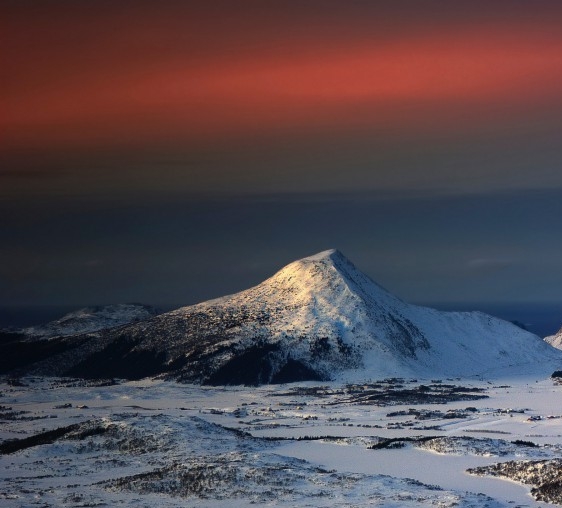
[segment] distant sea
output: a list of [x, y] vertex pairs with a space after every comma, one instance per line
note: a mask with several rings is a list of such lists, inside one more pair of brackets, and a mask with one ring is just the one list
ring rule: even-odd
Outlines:
[[77, 307], [71, 306], [0, 306], [0, 328], [15, 327], [21, 327], [37, 325], [45, 323], [61, 317], [67, 313], [77, 309]]
[[[549, 303], [537, 304], [525, 304], [453, 303], [422, 303], [424, 305], [442, 310], [455, 311], [481, 311], [503, 319], [521, 324], [531, 332], [542, 337], [553, 334], [562, 328], [562, 304]], [[53, 306], [0, 306], [0, 328], [21, 327], [37, 325], [61, 318], [64, 314], [85, 306]], [[166, 311], [181, 307], [181, 304], [175, 305], [157, 305], [153, 307]]]

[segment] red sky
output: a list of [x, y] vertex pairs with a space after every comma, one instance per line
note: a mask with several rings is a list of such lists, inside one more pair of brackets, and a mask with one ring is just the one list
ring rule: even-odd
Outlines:
[[[0, 1], [0, 282], [0, 302], [190, 302], [239, 290], [266, 277], [288, 261], [335, 246], [365, 265], [369, 274], [388, 274], [379, 281], [420, 302], [490, 299], [561, 301], [562, 77], [562, 1], [556, 0], [26, 0]], [[508, 268], [472, 278], [473, 260], [487, 260], [489, 266]], [[237, 284], [229, 282], [239, 266]], [[470, 284], [463, 297], [458, 290]]]
[[531, 111], [560, 108], [562, 84], [562, 9], [551, 2], [538, 3], [542, 7], [522, 9], [520, 2], [498, 2], [493, 9], [485, 3], [455, 3], [442, 10], [443, 3], [395, 2], [396, 7], [378, 8], [367, 2], [327, 2], [241, 3], [236, 9], [228, 2], [205, 8], [190, 2], [94, 2], [45, 2], [9, 2], [1, 18], [3, 79], [0, 130], [5, 153], [12, 153], [150, 146], [178, 146], [209, 142], [218, 143], [246, 136], [274, 136], [280, 133], [353, 132], [386, 126], [403, 131], [477, 129], [486, 121], [500, 127]]

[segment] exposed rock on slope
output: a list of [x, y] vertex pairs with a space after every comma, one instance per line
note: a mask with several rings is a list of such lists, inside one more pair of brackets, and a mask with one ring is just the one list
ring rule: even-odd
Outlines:
[[544, 338], [545, 341], [552, 346], [558, 349], [562, 350], [562, 327], [557, 333], [551, 336], [548, 336]]
[[104, 334], [97, 340], [68, 339], [68, 349], [34, 366], [36, 373], [96, 377], [119, 377], [136, 378], [160, 374], [184, 381], [211, 384], [253, 384], [335, 379], [360, 380], [390, 376], [499, 375], [504, 373], [547, 372], [562, 363], [562, 354], [535, 336], [512, 324], [481, 313], [447, 313], [407, 304], [379, 286], [358, 270], [339, 251], [331, 250], [292, 263], [256, 287], [233, 295], [183, 308]]
[[541, 501], [549, 503], [562, 504], [562, 459], [553, 459], [551, 460], [529, 461], [510, 461], [487, 466], [480, 467], [468, 470], [469, 473], [483, 476], [487, 475], [505, 478], [525, 484], [532, 485], [531, 494], [537, 501]]

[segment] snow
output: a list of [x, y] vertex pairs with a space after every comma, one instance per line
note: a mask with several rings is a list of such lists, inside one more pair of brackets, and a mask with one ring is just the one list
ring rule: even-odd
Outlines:
[[[530, 333], [508, 322], [477, 312], [443, 312], [406, 303], [377, 284], [359, 270], [338, 250], [328, 250], [291, 263], [257, 286], [236, 294], [182, 308], [145, 320], [118, 327], [117, 324], [137, 316], [135, 309], [114, 309], [101, 322], [114, 328], [87, 340], [71, 340], [56, 344], [57, 354], [52, 354], [54, 347], [44, 347], [47, 356], [25, 371], [39, 375], [86, 375], [90, 377], [125, 377], [136, 379], [145, 376], [161, 375], [167, 378], [203, 384], [262, 384], [315, 379], [356, 382], [386, 377], [499, 377], [509, 375], [548, 375], [562, 366], [562, 352]], [[79, 313], [48, 327], [51, 334], [76, 333], [78, 329], [92, 329], [87, 313]], [[99, 326], [101, 313], [97, 312], [94, 320]]]
[[407, 458], [398, 450], [381, 450], [376, 453], [376, 460], [373, 460], [373, 451], [361, 448], [345, 447], [315, 442], [293, 443], [281, 447], [281, 452], [289, 456], [303, 459], [330, 469], [336, 468], [351, 473], [378, 474], [401, 478], [411, 478], [429, 485], [437, 484], [443, 489], [460, 492], [476, 492], [485, 494], [506, 505], [516, 503], [522, 507], [530, 503], [528, 487], [515, 483], [509, 483], [497, 479], [476, 477], [463, 473], [467, 468], [494, 463], [495, 459], [491, 458], [484, 460], [480, 457], [441, 455], [416, 449], [409, 450]]
[[[104, 505], [119, 506], [246, 506], [253, 504], [276, 506], [409, 506], [477, 507], [546, 506], [529, 496], [531, 486], [505, 480], [466, 474], [466, 469], [516, 460], [547, 460], [559, 457], [562, 450], [561, 386], [551, 380], [517, 377], [495, 382], [456, 380], [441, 384], [479, 390], [489, 397], [476, 400], [452, 400], [445, 404], [403, 403], [398, 399], [369, 405], [347, 385], [306, 383], [248, 388], [207, 387], [149, 380], [103, 386], [76, 380], [50, 378], [23, 378], [19, 384], [0, 382], [1, 419], [0, 444], [77, 423], [80, 429], [54, 441], [0, 456], [0, 504], [7, 507]], [[415, 390], [423, 384], [437, 390], [440, 384], [421, 380], [377, 382], [386, 390]], [[372, 445], [391, 438], [412, 439], [393, 449], [368, 449]], [[536, 443], [534, 447], [516, 445], [516, 440]], [[419, 436], [434, 437], [431, 441], [417, 442]], [[542, 416], [541, 420], [529, 421], [529, 416]], [[460, 417], [444, 417], [452, 411]], [[309, 440], [311, 436], [325, 436], [318, 440]], [[468, 417], [460, 414], [469, 406]], [[416, 419], [420, 413], [429, 419]]]
[[[528, 475], [521, 461], [541, 460], [552, 466], [562, 452], [562, 385], [547, 376], [562, 365], [562, 352], [517, 326], [481, 313], [442, 312], [405, 303], [358, 271], [339, 251], [331, 250], [291, 263], [258, 286], [230, 296], [184, 308], [92, 337], [41, 364], [51, 374], [81, 361], [123, 336], [134, 345], [134, 351], [164, 352], [168, 363], [187, 357], [190, 361], [179, 374], [195, 383], [177, 383], [162, 377], [135, 381], [93, 380], [32, 376], [0, 379], [0, 504], [7, 507], [34, 506], [206, 506], [235, 508], [249, 505], [288, 506], [480, 507], [543, 506], [531, 497], [531, 489], [542, 477]], [[197, 367], [207, 377], [253, 346], [265, 344], [270, 362], [274, 372], [291, 358], [324, 375], [322, 381], [256, 386], [205, 386], [191, 371]], [[467, 473], [468, 469], [495, 465], [512, 460], [520, 483]], [[89, 310], [55, 322], [45, 333], [76, 333], [82, 323], [91, 323]], [[139, 315], [135, 309], [122, 307], [92, 317], [105, 327]], [[132, 363], [137, 358], [125, 349], [125, 355]], [[253, 356], [240, 370], [252, 368]]]
[[548, 336], [544, 338], [545, 342], [558, 349], [562, 349], [562, 329], [560, 329], [557, 333], [551, 336]]
[[[251, 315], [265, 314], [270, 320], [260, 325], [253, 321], [236, 329], [236, 338], [250, 340], [257, 335], [268, 337], [269, 341], [283, 345], [283, 349], [324, 375], [347, 380], [356, 380], [387, 376], [431, 376], [460, 375], [465, 376], [492, 375], [549, 373], [562, 363], [562, 354], [546, 344], [536, 336], [510, 323], [479, 312], [444, 312], [408, 304], [387, 291], [358, 270], [338, 250], [328, 250], [318, 254], [293, 262], [259, 285], [243, 292], [171, 312], [170, 316], [188, 318], [196, 312], [211, 312], [218, 308], [244, 309]], [[332, 351], [337, 349], [339, 340], [352, 349], [348, 358], [335, 354], [310, 359], [311, 343], [323, 338]]]
[[62, 337], [96, 332], [151, 318], [157, 314], [156, 310], [149, 306], [137, 304], [118, 304], [102, 306], [85, 307], [69, 313], [54, 321], [38, 326], [24, 328], [19, 331], [29, 337], [38, 338]]
[[304, 259], [311, 261], [323, 261], [327, 259], [333, 259], [337, 257], [341, 257], [343, 255], [336, 249], [330, 249], [326, 250], [310, 256]]

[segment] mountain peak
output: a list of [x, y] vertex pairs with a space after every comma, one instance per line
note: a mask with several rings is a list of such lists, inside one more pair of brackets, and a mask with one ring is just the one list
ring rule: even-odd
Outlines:
[[303, 261], [322, 261], [327, 260], [346, 259], [344, 255], [340, 251], [336, 249], [329, 249], [307, 257], [300, 260]]
[[294, 289], [297, 285], [304, 291], [309, 294], [313, 293], [317, 295], [321, 292], [325, 291], [329, 288], [333, 289], [337, 281], [346, 282], [358, 277], [363, 276], [340, 251], [334, 249], [330, 249], [295, 261], [285, 266], [264, 283], [266, 285], [273, 285], [278, 289], [282, 287]]
[[361, 271], [343, 254], [338, 249], [329, 249], [295, 261], [285, 266], [262, 284], [268, 286], [273, 286], [275, 290], [282, 288], [290, 289], [294, 294], [298, 286], [298, 293], [302, 294], [306, 293], [317, 299], [324, 296], [330, 299], [336, 293], [346, 292], [355, 294], [366, 300], [380, 303], [391, 300], [397, 305], [402, 300], [391, 294]]
[[338, 250], [330, 249], [290, 263], [261, 284], [238, 293], [166, 313], [149, 320], [106, 331], [97, 338], [77, 342], [75, 338], [59, 344], [64, 351], [52, 360], [48, 356], [53, 349], [49, 343], [44, 360], [30, 371], [56, 375], [135, 378], [159, 375], [184, 381], [208, 384], [255, 384], [337, 379], [356, 380], [402, 376], [463, 376], [544, 372], [560, 365], [562, 354], [535, 336], [511, 324], [481, 313], [447, 313], [408, 304], [379, 286], [357, 268]]

